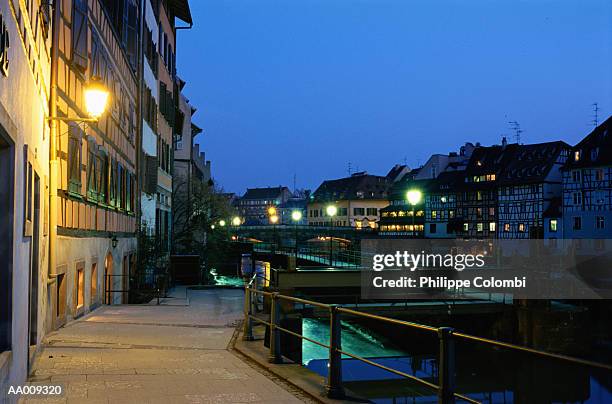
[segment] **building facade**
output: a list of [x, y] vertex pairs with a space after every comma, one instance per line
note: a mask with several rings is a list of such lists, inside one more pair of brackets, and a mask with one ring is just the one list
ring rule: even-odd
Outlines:
[[562, 205], [563, 215], [563, 233], [565, 238], [572, 239], [612, 239], [612, 116], [588, 135], [571, 150], [567, 163], [562, 169], [563, 193]]
[[240, 198], [236, 200], [235, 205], [239, 215], [242, 219], [244, 225], [265, 225], [270, 224], [270, 220], [268, 210], [272, 207], [276, 210], [278, 206], [288, 201], [291, 197], [291, 193], [287, 187], [281, 186], [277, 187], [257, 188], [248, 188], [245, 194]]
[[[312, 195], [307, 206], [307, 224], [317, 226], [347, 226], [357, 228], [378, 228], [380, 217], [380, 210], [388, 205], [388, 192], [392, 182], [388, 177], [369, 175], [363, 171], [345, 178], [324, 181]], [[336, 216], [330, 217], [327, 213], [328, 205], [334, 205], [337, 210]]]
[[31, 363], [45, 333], [54, 327], [47, 304], [52, 294], [52, 286], [46, 286], [51, 279], [48, 272], [49, 168], [49, 145], [50, 129], [47, 119], [49, 112], [51, 45], [51, 9], [45, 1], [0, 1], [0, 172], [2, 176], [0, 183], [0, 325], [0, 392], [5, 392], [9, 385], [19, 385], [25, 383]]

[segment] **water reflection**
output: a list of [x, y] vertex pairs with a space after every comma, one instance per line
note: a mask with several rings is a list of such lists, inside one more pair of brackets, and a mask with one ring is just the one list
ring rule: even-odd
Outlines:
[[[612, 403], [612, 375], [608, 372], [600, 372], [580, 366], [570, 365], [558, 361], [537, 359], [530, 355], [519, 355], [508, 351], [475, 346], [471, 343], [457, 342], [456, 347], [457, 391], [484, 403]], [[342, 350], [372, 359], [376, 362], [437, 384], [437, 371], [436, 350], [422, 346], [397, 347], [389, 341], [373, 333], [359, 324], [342, 322]], [[358, 395], [377, 403], [437, 403], [435, 392], [394, 374], [350, 358], [343, 358], [343, 380], [346, 388]], [[326, 377], [328, 350], [304, 340], [302, 345], [304, 366]], [[321, 342], [329, 342], [329, 322], [310, 319], [303, 319], [302, 331], [305, 336]]]

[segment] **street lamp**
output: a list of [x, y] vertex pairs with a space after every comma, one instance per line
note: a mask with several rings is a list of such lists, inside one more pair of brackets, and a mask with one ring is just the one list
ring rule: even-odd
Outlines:
[[[333, 229], [333, 220], [334, 216], [336, 216], [337, 212], [337, 208], [336, 206], [332, 204], [333, 205], [328, 205], [326, 208], [326, 212], [327, 214], [330, 218], [330, 225]], [[333, 230], [330, 234], [330, 266], [333, 266]]]
[[409, 203], [412, 207], [412, 229], [413, 237], [415, 234], [415, 205], [416, 205], [420, 202], [422, 198], [422, 194], [420, 190], [412, 189], [414, 190], [409, 190], [406, 195], [407, 199]]
[[237, 216], [236, 216], [234, 217], [233, 217], [232, 221], [232, 225], [235, 226], [240, 226], [241, 224], [241, 218]]
[[277, 210], [276, 207], [272, 206], [270, 206], [267, 210], [268, 216], [273, 217], [271, 216], [275, 216], [277, 214]]
[[219, 225], [222, 227], [224, 227], [226, 225], [226, 221], [222, 219], [222, 220], [219, 221]]
[[299, 210], [295, 210], [291, 212], [291, 217], [294, 223], [295, 237], [295, 264], [297, 267], [298, 251], [298, 228], [297, 226], [300, 221], [302, 218], [302, 212]]
[[110, 98], [110, 93], [99, 77], [93, 76], [84, 86], [83, 96], [85, 103], [85, 109], [90, 118], [50, 116], [47, 119], [51, 121], [55, 120], [69, 122], [97, 122], [105, 111]]

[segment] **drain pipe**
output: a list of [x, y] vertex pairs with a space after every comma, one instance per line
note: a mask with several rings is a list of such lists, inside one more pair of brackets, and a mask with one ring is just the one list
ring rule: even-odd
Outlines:
[[[57, 275], [56, 271], [57, 233], [57, 222], [58, 206], [57, 199], [59, 162], [57, 158], [58, 121], [54, 119], [49, 121], [50, 127], [49, 166], [49, 241], [48, 245], [49, 249], [49, 267], [48, 272], [49, 278], [48, 283], [54, 282]], [[57, 116], [57, 86], [58, 70], [59, 48], [59, 33], [61, 17], [60, 0], [54, 0], [53, 4], [51, 58], [49, 105], [49, 116], [53, 117]]]

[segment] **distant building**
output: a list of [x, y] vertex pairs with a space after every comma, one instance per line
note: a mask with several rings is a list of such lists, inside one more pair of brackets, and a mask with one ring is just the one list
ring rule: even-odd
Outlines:
[[[309, 225], [330, 226], [347, 226], [359, 228], [377, 228], [380, 217], [378, 211], [388, 205], [388, 191], [392, 182], [388, 177], [370, 175], [365, 172], [359, 172], [345, 178], [324, 181], [313, 194], [307, 206], [308, 214], [307, 220]], [[327, 215], [326, 208], [331, 204], [337, 207], [337, 213], [332, 219]]]
[[432, 180], [431, 179], [424, 198], [425, 202], [425, 219], [424, 234], [426, 238], [454, 238], [460, 232], [461, 227], [457, 219], [457, 192], [463, 186], [465, 175], [463, 171], [450, 171], [441, 173], [436, 179]]
[[276, 208], [287, 201], [291, 197], [291, 193], [287, 187], [283, 186], [278, 187], [256, 188], [248, 188], [245, 194], [235, 202], [240, 216], [243, 218], [243, 223], [247, 225], [263, 225], [270, 224], [268, 212], [268, 209], [272, 207]]
[[[301, 225], [307, 224], [307, 208], [308, 198], [297, 198], [293, 197], [288, 200], [282, 204], [278, 205], [278, 210], [281, 224], [296, 225], [294, 224]], [[293, 220], [292, 215], [294, 211], [301, 211], [301, 219], [297, 222]]]
[[612, 239], [612, 117], [610, 117], [587, 136], [572, 149], [567, 163], [562, 169], [563, 187], [563, 234], [565, 238]]
[[[450, 236], [447, 232], [450, 218], [445, 215], [455, 215], [454, 209], [450, 207], [450, 203], [454, 204], [456, 199], [454, 195], [455, 189], [445, 189], [439, 187], [448, 187], [451, 177], [445, 178], [439, 183], [432, 181], [443, 173], [461, 171], [465, 170], [473, 151], [478, 145], [467, 142], [460, 148], [459, 152], [450, 152], [446, 154], [433, 154], [423, 166], [406, 172], [395, 181], [389, 192], [390, 204], [381, 211], [380, 235], [394, 237], [424, 237], [427, 233], [434, 237], [445, 237]], [[422, 192], [422, 200], [414, 207], [409, 204], [406, 198], [407, 190], [416, 189]], [[428, 205], [430, 210], [427, 215], [432, 225], [426, 226], [426, 211]], [[445, 204], [444, 209], [440, 204]], [[453, 202], [442, 202], [444, 200]]]
[[562, 197], [558, 196], [551, 199], [550, 203], [543, 213], [544, 224], [544, 239], [564, 239], [563, 226]]
[[[499, 176], [497, 234], [499, 239], [541, 239], [545, 237], [544, 214], [551, 205], [554, 199], [561, 197], [561, 167], [566, 163], [570, 146], [563, 142], [558, 141], [537, 144], [521, 145], [515, 145], [511, 157]], [[556, 225], [553, 220], [552, 229]], [[553, 210], [548, 211], [551, 215]]]

